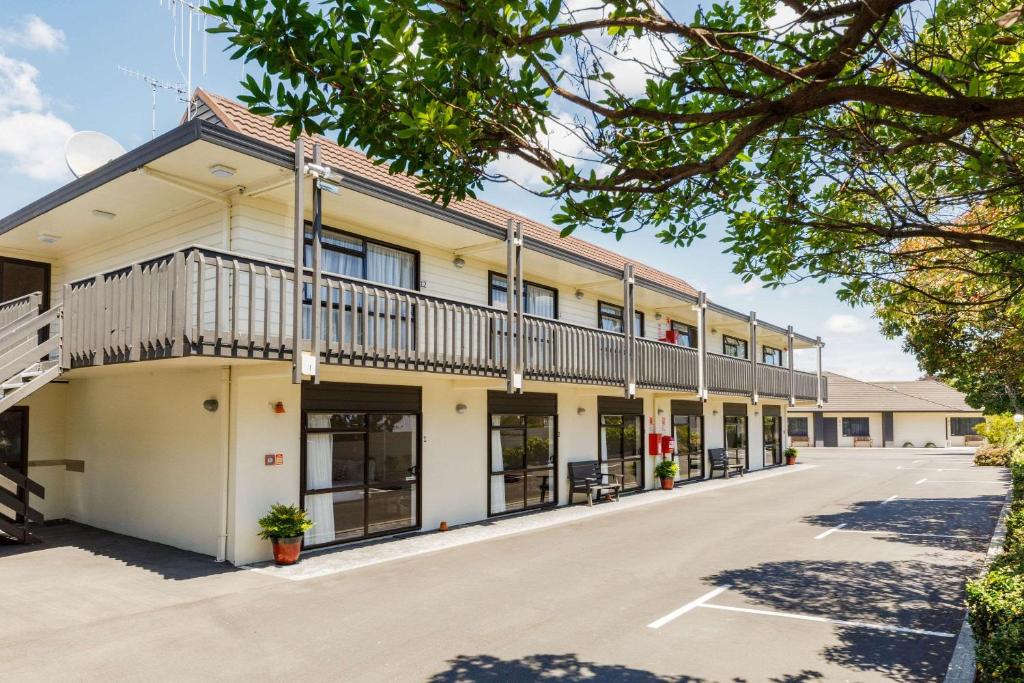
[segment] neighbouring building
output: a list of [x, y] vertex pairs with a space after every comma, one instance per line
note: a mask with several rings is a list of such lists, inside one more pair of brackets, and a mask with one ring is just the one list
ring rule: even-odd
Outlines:
[[[0, 220], [0, 360], [4, 381], [0, 410], [1, 529], [15, 536], [25, 531], [19, 520], [68, 519], [241, 563], [268, 558], [269, 545], [257, 538], [257, 519], [275, 502], [301, 504], [317, 523], [304, 540], [312, 547], [567, 504], [567, 462], [598, 459], [633, 492], [654, 487], [652, 446], [672, 445], [683, 482], [709, 476], [708, 448], [727, 448], [729, 457], [753, 470], [781, 463], [786, 417], [794, 407], [813, 407], [827, 396], [819, 339], [721, 306], [680, 279], [475, 199], [439, 206], [418, 193], [413, 177], [392, 176], [359, 153], [322, 139], [303, 139], [298, 154], [286, 131], [229, 100], [198, 90], [194, 118]], [[794, 349], [817, 349], [816, 373], [793, 368]]]
[[930, 379], [911, 381], [861, 381], [826, 371], [828, 383], [828, 400], [820, 406], [798, 406], [790, 409], [787, 428], [792, 445], [812, 445], [822, 447], [940, 447], [979, 445], [983, 440], [973, 428], [984, 421], [983, 412], [969, 406], [960, 392], [941, 382]]

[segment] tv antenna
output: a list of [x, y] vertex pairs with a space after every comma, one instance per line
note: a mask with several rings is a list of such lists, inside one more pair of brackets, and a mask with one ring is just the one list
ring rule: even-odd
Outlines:
[[136, 78], [143, 81], [150, 86], [152, 95], [151, 104], [151, 128], [152, 138], [156, 138], [157, 89], [169, 90], [175, 92], [182, 101], [188, 101], [188, 90], [183, 87], [180, 83], [166, 81], [152, 77], [142, 72], [118, 65], [118, 70], [128, 76]]
[[[208, 0], [159, 0], [162, 7], [165, 3], [171, 15], [172, 25], [172, 48], [177, 68], [185, 84], [187, 109], [185, 118], [190, 121], [194, 114], [191, 95], [192, 91], [192, 76], [193, 34], [197, 29], [202, 35], [202, 73], [206, 75], [207, 55], [207, 22], [208, 16], [204, 11]], [[182, 58], [186, 63], [184, 70], [181, 63]]]

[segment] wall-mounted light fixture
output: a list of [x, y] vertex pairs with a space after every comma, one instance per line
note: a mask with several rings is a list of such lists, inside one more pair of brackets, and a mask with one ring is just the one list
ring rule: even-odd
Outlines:
[[713, 415], [717, 415], [718, 414], [718, 410], [717, 409], [713, 409], [712, 413]]
[[718, 333], [717, 329], [713, 328], [710, 331], [712, 335], [714, 335], [718, 334]]
[[37, 237], [39, 241], [44, 244], [53, 244], [60, 240], [60, 236], [50, 234], [46, 233], [40, 233]]
[[456, 256], [453, 260], [453, 266], [460, 269], [464, 267], [466, 262], [464, 258], [460, 256]]
[[203, 402], [204, 409], [210, 412], [216, 412], [219, 407], [219, 401], [216, 399], [208, 399]]
[[660, 312], [656, 312], [654, 318], [655, 316], [655, 320], [661, 320], [663, 316], [662, 315]]
[[273, 409], [275, 414], [286, 414], [286, 409], [283, 403], [279, 401], [274, 404]]
[[584, 292], [581, 290], [576, 290], [574, 294], [575, 298], [578, 300], [582, 300], [585, 296]]
[[658, 408], [656, 412], [658, 416], [662, 416], [665, 414], [663, 409], [659, 408]]
[[214, 164], [209, 167], [210, 174], [218, 178], [228, 178], [233, 176], [236, 172], [235, 168], [222, 164]]
[[586, 413], [586, 409], [581, 406], [577, 408], [577, 414], [581, 416], [585, 414]]
[[467, 412], [468, 408], [466, 404], [462, 403], [458, 403], [455, 407], [456, 413], [461, 415]]

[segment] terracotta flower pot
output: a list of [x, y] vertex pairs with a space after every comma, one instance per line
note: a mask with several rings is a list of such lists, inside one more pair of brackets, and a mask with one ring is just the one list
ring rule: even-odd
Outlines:
[[671, 478], [661, 478], [661, 486], [663, 490], [670, 490], [674, 488], [674, 480]]
[[786, 464], [789, 465], [795, 465], [797, 461], [797, 457], [795, 456], [786, 456]]
[[278, 538], [272, 539], [272, 543], [274, 560], [277, 565], [290, 565], [295, 563], [298, 559], [300, 555], [302, 544], [302, 536], [294, 536], [296, 537]]

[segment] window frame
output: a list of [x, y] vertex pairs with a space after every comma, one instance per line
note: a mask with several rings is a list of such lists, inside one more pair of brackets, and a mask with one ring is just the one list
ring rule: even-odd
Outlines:
[[[487, 463], [486, 489], [487, 493], [487, 518], [507, 516], [542, 509], [555, 508], [559, 506], [560, 485], [559, 478], [559, 447], [558, 414], [548, 415], [536, 414], [529, 412], [494, 412], [489, 409], [486, 415], [487, 423], [487, 447], [486, 451]], [[499, 472], [493, 471], [493, 430], [509, 429], [513, 428], [494, 425], [494, 416], [515, 415], [523, 418], [522, 430], [525, 444], [528, 439], [528, 418], [533, 417], [550, 418], [552, 421], [553, 457], [552, 464], [545, 466], [528, 466], [524, 457], [523, 467]], [[524, 507], [516, 509], [493, 512], [491, 486], [493, 476], [500, 476], [507, 472], [522, 473], [524, 477], [523, 490]], [[552, 470], [553, 485], [551, 501], [533, 506], [526, 505], [526, 487], [530, 471]]]
[[[784, 367], [783, 354], [783, 350], [780, 348], [774, 347], [767, 345], [762, 345], [761, 364], [768, 365], [775, 367]], [[770, 351], [772, 357], [777, 354], [778, 362], [772, 362], [767, 359]]]
[[[697, 337], [699, 333], [698, 328], [694, 325], [682, 321], [672, 320], [670, 322], [669, 329], [678, 333], [685, 331], [688, 339], [692, 339], [693, 343], [692, 345], [676, 344], [684, 348], [696, 349], [698, 348]], [[685, 328], [685, 330], [676, 329], [679, 328]]]
[[[985, 423], [984, 417], [980, 416], [967, 416], [965, 417], [955, 416], [950, 418], [950, 436], [964, 437], [965, 436], [974, 436], [978, 434], [974, 429], [974, 426]], [[963, 423], [958, 421], [976, 421], [964, 432], [958, 432], [954, 425], [961, 424]]]
[[[724, 334], [722, 336], [722, 354], [726, 356], [743, 360], [749, 360], [750, 356], [750, 346], [748, 341], [743, 339]], [[737, 344], [741, 344], [744, 351], [742, 357], [728, 352], [727, 348], [730, 342]]]
[[[413, 256], [413, 290], [420, 291], [421, 261], [421, 255], [419, 251], [408, 247], [369, 237], [336, 227], [323, 224], [321, 227], [324, 232], [330, 231], [351, 239], [361, 241], [363, 245], [363, 250], [361, 254], [346, 248], [321, 244], [322, 250], [328, 250], [345, 254], [351, 256], [361, 257], [362, 265], [362, 272], [358, 279], [367, 280], [368, 265], [367, 261], [368, 253], [367, 246], [371, 244], [404, 252]], [[304, 246], [313, 246], [312, 222], [307, 220], [304, 225]], [[375, 283], [385, 287], [403, 288], [399, 286], [374, 281]], [[329, 271], [323, 271], [333, 276], [346, 277], [352, 277]], [[312, 263], [307, 263], [304, 252], [303, 261], [305, 267], [312, 267]], [[310, 234], [307, 238], [306, 233], [307, 229]]]
[[[530, 281], [524, 278], [523, 299], [524, 313], [543, 319], [559, 320], [559, 292], [558, 288]], [[526, 311], [526, 288], [532, 286], [547, 290], [553, 293], [554, 297], [554, 315], [550, 318]], [[488, 306], [494, 307], [494, 278], [495, 276], [505, 279], [506, 283], [504, 288], [507, 297], [508, 291], [508, 278], [506, 274], [498, 271], [488, 270]]]
[[[791, 437], [795, 436], [800, 437], [809, 437], [809, 418], [802, 416], [788, 416], [787, 423], [787, 434]], [[803, 421], [803, 433], [795, 432], [792, 430], [792, 426], [793, 421]]]
[[[618, 310], [618, 319], [622, 323], [623, 332], [618, 333], [624, 334], [625, 325], [624, 316], [624, 306], [601, 300], [597, 300], [597, 329], [610, 332], [613, 330], [605, 330], [602, 326], [602, 320], [607, 317], [614, 319], [612, 315], [607, 315], [602, 312], [602, 306], [606, 306]], [[646, 323], [643, 311], [634, 309], [634, 332], [636, 337], [641, 338], [645, 336]], [[636, 330], [636, 324], [639, 324], [639, 330]]]
[[[645, 487], [646, 478], [646, 450], [645, 445], [646, 436], [643, 415], [632, 413], [599, 412], [597, 417], [598, 435], [598, 462], [602, 465], [608, 465], [611, 460], [618, 460], [625, 469], [625, 461], [630, 460], [639, 462], [638, 474], [635, 486], [627, 487], [623, 478], [622, 492], [642, 491]], [[606, 417], [619, 417], [622, 421], [620, 439], [620, 447], [625, 441], [625, 421], [629, 419], [636, 420], [639, 425], [636, 444], [636, 453], [632, 455], [612, 456], [602, 459], [601, 455], [602, 449], [602, 439], [605, 429], [609, 426], [604, 423]]]
[[[853, 438], [864, 437], [870, 437], [870, 417], [842, 417], [840, 426], [841, 432], [841, 436]], [[857, 424], [860, 424], [862, 420], [866, 426], [865, 433], [861, 434], [852, 434], [848, 429], [848, 425], [853, 424], [853, 421], [857, 421]]]

